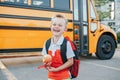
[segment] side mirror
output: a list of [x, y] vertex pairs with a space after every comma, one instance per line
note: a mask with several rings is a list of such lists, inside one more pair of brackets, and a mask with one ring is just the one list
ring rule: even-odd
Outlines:
[[98, 27], [97, 23], [91, 23], [90, 26], [90, 30], [93, 34], [97, 29]]

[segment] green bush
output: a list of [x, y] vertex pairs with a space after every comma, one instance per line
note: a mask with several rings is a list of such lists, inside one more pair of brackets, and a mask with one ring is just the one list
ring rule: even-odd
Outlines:
[[118, 43], [120, 43], [120, 31], [117, 35]]

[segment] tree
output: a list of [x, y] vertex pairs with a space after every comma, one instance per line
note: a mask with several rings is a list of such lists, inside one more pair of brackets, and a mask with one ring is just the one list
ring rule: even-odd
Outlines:
[[[99, 11], [97, 10], [99, 18], [100, 21], [104, 20], [106, 18], [110, 18], [110, 8], [108, 8], [108, 11], [104, 11], [100, 10]], [[97, 7], [101, 7], [108, 3], [108, 2], [115, 1], [113, 0], [94, 0], [96, 8]]]
[[104, 5], [110, 1], [108, 0], [94, 0], [94, 1], [97, 7], [98, 5], [99, 7]]
[[108, 12], [96, 11], [98, 12], [99, 20], [101, 21], [108, 17], [110, 17], [110, 12]]

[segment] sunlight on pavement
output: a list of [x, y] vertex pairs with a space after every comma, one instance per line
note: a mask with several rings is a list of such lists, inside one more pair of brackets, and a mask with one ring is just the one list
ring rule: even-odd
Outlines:
[[0, 60], [0, 69], [6, 69], [6, 68], [2, 63]]
[[4, 64], [0, 61], [0, 68], [4, 75], [6, 76], [7, 80], [17, 80], [15, 76], [6, 68]]

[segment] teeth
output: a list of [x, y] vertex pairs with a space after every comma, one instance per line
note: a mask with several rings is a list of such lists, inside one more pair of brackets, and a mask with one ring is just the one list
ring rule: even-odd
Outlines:
[[53, 30], [56, 32], [60, 32], [60, 30]]

